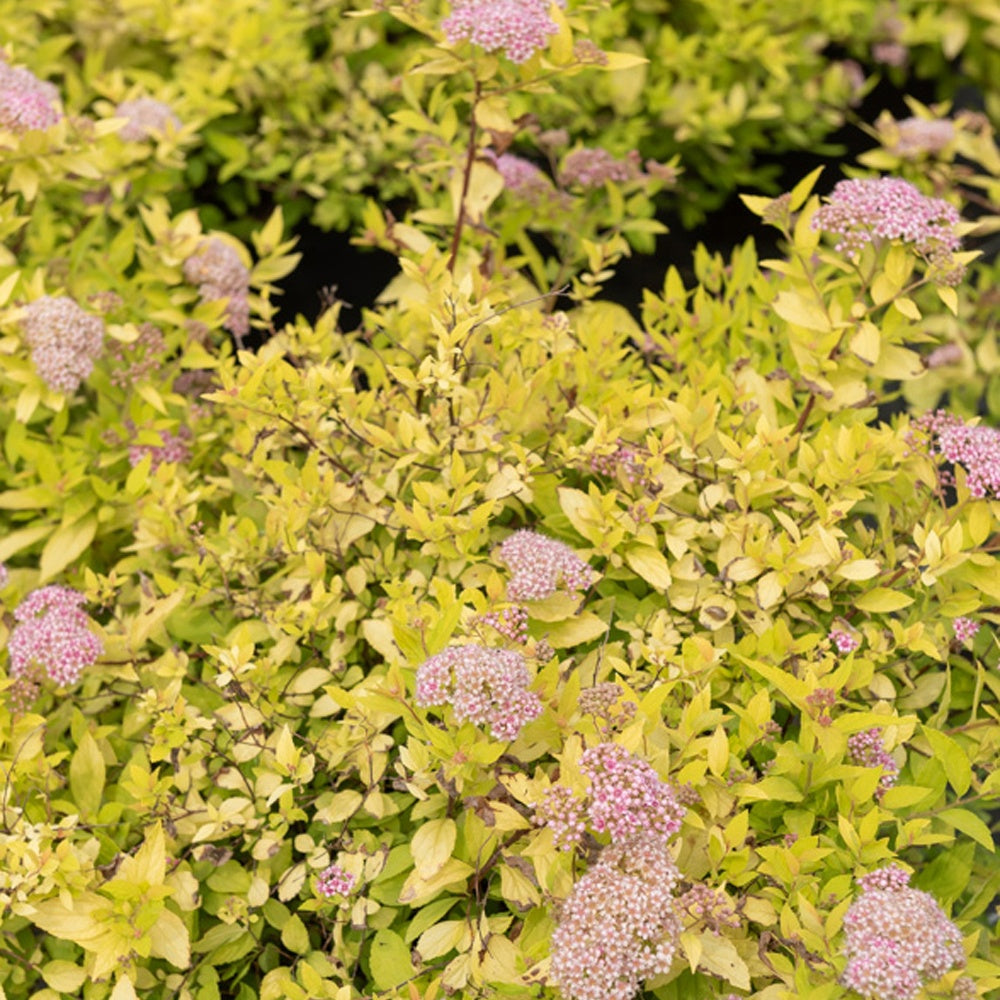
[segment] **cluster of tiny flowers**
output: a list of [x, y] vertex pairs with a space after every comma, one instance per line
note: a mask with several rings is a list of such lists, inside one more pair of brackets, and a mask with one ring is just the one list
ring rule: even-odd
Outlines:
[[593, 455], [590, 460], [590, 466], [593, 471], [603, 475], [611, 476], [620, 472], [627, 482], [634, 485], [647, 486], [651, 484], [647, 475], [639, 452], [633, 447], [619, 440], [615, 451], [608, 455]]
[[511, 740], [516, 738], [522, 726], [538, 716], [542, 709], [540, 700], [528, 687], [530, 678], [523, 656], [516, 652], [471, 644], [451, 647], [432, 657], [417, 669], [416, 701], [422, 708], [450, 703], [459, 722], [467, 720], [479, 725], [488, 725], [494, 739]]
[[518, 603], [505, 608], [501, 611], [490, 611], [480, 617], [481, 622], [493, 628], [502, 635], [514, 642], [522, 645], [526, 643], [528, 638], [528, 613], [526, 608]]
[[829, 635], [830, 640], [841, 654], [848, 654], [856, 650], [860, 645], [860, 641], [857, 636], [843, 629], [834, 628], [830, 630]]
[[454, 0], [452, 14], [441, 23], [448, 42], [451, 46], [465, 39], [489, 52], [503, 51], [507, 58], [517, 64], [527, 61], [536, 51], [547, 48], [549, 36], [558, 33], [558, 27], [549, 16], [549, 0]]
[[352, 874], [346, 872], [337, 865], [329, 865], [318, 877], [316, 888], [318, 893], [328, 898], [336, 896], [347, 896], [354, 886], [355, 878]]
[[637, 708], [634, 701], [626, 701], [617, 706], [618, 700], [622, 692], [621, 686], [610, 681], [582, 690], [578, 701], [581, 712], [592, 715], [597, 719], [604, 720], [605, 724], [600, 727], [601, 733], [606, 736], [616, 729], [621, 729], [634, 718]]
[[58, 90], [50, 83], [39, 80], [30, 70], [22, 67], [12, 67], [0, 57], [0, 127], [19, 133], [31, 130], [44, 130], [55, 124], [63, 117]]
[[887, 789], [896, 784], [898, 768], [893, 758], [886, 750], [879, 729], [873, 728], [852, 735], [847, 742], [848, 759], [852, 764], [865, 767], [877, 767], [883, 769], [876, 793], [879, 799]]
[[863, 892], [851, 905], [844, 917], [845, 941], [843, 952], [848, 962], [842, 978], [843, 985], [872, 1000], [912, 1000], [926, 983], [939, 979], [954, 967], [964, 967], [965, 961], [961, 933], [932, 896], [909, 886], [909, 875], [894, 865], [857, 880]]
[[668, 971], [677, 951], [681, 928], [675, 905], [674, 890], [680, 875], [665, 840], [640, 836], [627, 842], [606, 846], [591, 869], [578, 881], [562, 907], [552, 939], [551, 974], [569, 1000], [632, 1000], [642, 980]]
[[151, 456], [150, 470], [155, 471], [162, 463], [171, 463], [184, 464], [190, 457], [190, 450], [186, 442], [191, 439], [192, 433], [188, 427], [181, 427], [176, 435], [168, 431], [158, 431], [162, 443], [158, 446], [154, 445], [137, 443], [130, 446], [128, 452], [129, 463], [133, 467], [137, 466], [147, 455]]
[[5, 587], [9, 581], [9, 573], [7, 568], [4, 563], [0, 563], [0, 588]]
[[180, 128], [181, 122], [169, 106], [159, 100], [147, 97], [120, 102], [115, 109], [115, 116], [126, 118], [126, 123], [118, 133], [121, 138], [128, 141], [141, 141], [151, 136], [161, 135], [168, 131]]
[[89, 628], [90, 618], [79, 608], [86, 598], [71, 588], [51, 585], [32, 592], [15, 608], [14, 617], [18, 623], [11, 632], [8, 642], [11, 676], [33, 678], [37, 667], [43, 668], [49, 677], [59, 685], [69, 685], [76, 682], [84, 668], [93, 664], [103, 652], [102, 642]]
[[924, 360], [926, 367], [931, 370], [958, 364], [963, 361], [963, 353], [961, 347], [954, 342], [936, 347]]
[[965, 645], [971, 645], [975, 636], [981, 627], [981, 623], [970, 618], [966, 617], [956, 617], [952, 623], [955, 637], [957, 641]]
[[183, 271], [186, 280], [199, 286], [199, 292], [202, 298], [209, 301], [227, 299], [225, 326], [238, 338], [249, 332], [249, 274], [235, 249], [220, 239], [212, 237], [202, 241], [197, 251], [184, 262]]
[[912, 184], [899, 178], [884, 177], [872, 179], [850, 179], [837, 182], [827, 202], [816, 213], [812, 221], [813, 227], [838, 235], [837, 250], [852, 259], [866, 246], [878, 240], [900, 240], [913, 246], [917, 253], [939, 267], [947, 266], [951, 254], [960, 249], [961, 241], [954, 231], [960, 220], [957, 210], [945, 200], [925, 196]]
[[39, 375], [52, 390], [65, 393], [73, 392], [92, 371], [94, 361], [101, 353], [104, 335], [104, 324], [101, 319], [86, 312], [72, 298], [43, 296], [27, 305], [22, 323], [25, 340], [31, 351], [32, 361]]
[[499, 548], [499, 559], [514, 572], [507, 586], [507, 595], [510, 600], [539, 600], [549, 597], [561, 587], [569, 592], [586, 589], [592, 581], [592, 571], [569, 546], [530, 530], [523, 529], [508, 537]]
[[166, 342], [161, 330], [152, 323], [144, 322], [139, 328], [139, 335], [133, 342], [126, 344], [116, 340], [111, 341], [108, 351], [110, 357], [119, 365], [109, 373], [112, 383], [118, 386], [127, 386], [144, 379], [161, 368]]
[[822, 726], [829, 726], [831, 722], [830, 712], [836, 704], [838, 694], [832, 689], [823, 687], [816, 689], [806, 697], [806, 703], [816, 711], [816, 719]]
[[607, 181], [624, 182], [633, 179], [641, 175], [638, 152], [632, 150], [624, 160], [619, 160], [603, 148], [581, 148], [568, 153], [564, 159], [560, 173], [560, 181], [565, 187], [577, 186], [587, 189], [602, 187]]
[[555, 847], [560, 850], [570, 850], [580, 842], [586, 830], [584, 803], [566, 786], [556, 785], [548, 789], [543, 799], [536, 808], [534, 820], [537, 825], [546, 826], [552, 831]]
[[897, 136], [892, 146], [893, 151], [901, 156], [910, 158], [925, 154], [937, 154], [946, 148], [955, 138], [955, 125], [950, 119], [928, 119], [916, 117], [910, 117], [895, 123], [894, 130]]
[[609, 833], [614, 843], [627, 840], [640, 831], [666, 839], [679, 830], [685, 810], [678, 802], [672, 790], [648, 763], [630, 753], [623, 747], [614, 743], [603, 743], [584, 751], [579, 768], [590, 781], [587, 812], [589, 821], [595, 830]]
[[916, 444], [916, 433], [923, 433], [928, 441], [927, 447], [930, 454], [960, 465], [967, 471], [967, 486], [973, 498], [1000, 498], [1000, 430], [981, 425], [970, 426], [959, 417], [942, 410], [926, 413], [912, 423], [913, 429], [908, 439], [911, 445]]
[[702, 924], [713, 933], [719, 934], [724, 927], [740, 927], [740, 920], [732, 903], [724, 891], [715, 889], [703, 883], [696, 883], [679, 897], [677, 905], [680, 911], [687, 914], [695, 921]]
[[566, 205], [565, 196], [557, 192], [549, 177], [538, 167], [528, 160], [511, 153], [505, 153], [495, 158], [494, 165], [503, 178], [505, 189], [513, 196], [534, 207], [543, 207], [561, 204]]

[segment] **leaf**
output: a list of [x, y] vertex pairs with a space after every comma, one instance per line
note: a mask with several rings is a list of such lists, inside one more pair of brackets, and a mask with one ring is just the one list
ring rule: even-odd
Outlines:
[[50, 899], [35, 905], [34, 912], [29, 915], [32, 922], [47, 933], [61, 939], [70, 941], [85, 948], [92, 946], [105, 932], [106, 917], [109, 910], [109, 903], [101, 897], [93, 893], [80, 893], [72, 898], [72, 907], [67, 906], [58, 898]]
[[388, 990], [401, 984], [414, 975], [414, 971], [409, 949], [399, 934], [389, 929], [381, 929], [376, 933], [372, 942], [369, 962], [372, 979], [379, 990]]
[[812, 192], [814, 186], [824, 168], [821, 166], [816, 168], [794, 186], [790, 194], [789, 208], [791, 212], [795, 212], [799, 210]]
[[704, 931], [701, 935], [702, 953], [698, 963], [700, 968], [724, 979], [737, 988], [745, 990], [750, 990], [750, 979], [749, 968], [737, 951], [732, 941], [723, 936]]
[[629, 547], [625, 552], [625, 559], [630, 568], [634, 570], [640, 577], [659, 591], [664, 592], [670, 587], [673, 581], [666, 559], [662, 552], [649, 546], [639, 545]]
[[95, 536], [98, 524], [96, 515], [90, 514], [72, 522], [61, 526], [50, 536], [43, 549], [39, 562], [40, 582], [46, 582], [50, 580], [76, 559], [89, 547]]
[[178, 969], [187, 969], [190, 964], [190, 939], [188, 929], [179, 916], [165, 908], [160, 914], [156, 922], [149, 930], [152, 956], [165, 959]]
[[855, 606], [861, 610], [871, 613], [887, 613], [899, 610], [912, 604], [914, 599], [909, 595], [883, 587], [876, 587], [858, 597], [855, 601]]
[[97, 744], [90, 732], [85, 732], [81, 738], [70, 762], [69, 773], [70, 790], [83, 818], [87, 819], [94, 816], [99, 810], [104, 789], [106, 772], [105, 761]]
[[605, 634], [608, 628], [608, 624], [595, 614], [588, 612], [579, 616], [557, 624], [553, 626], [548, 635], [548, 640], [554, 649], [561, 649], [585, 643]]
[[941, 762], [948, 780], [959, 796], [964, 795], [970, 787], [972, 774], [970, 762], [965, 752], [957, 741], [944, 733], [925, 725], [920, 728], [930, 744], [935, 758]]
[[133, 984], [129, 976], [121, 976], [118, 980], [108, 1000], [139, 1000]]
[[877, 326], [870, 322], [862, 322], [850, 342], [850, 349], [857, 358], [868, 365], [873, 365], [878, 361], [881, 351], [881, 335]]
[[281, 940], [283, 945], [295, 954], [304, 955], [310, 951], [311, 947], [308, 930], [299, 915], [292, 915], [285, 923], [281, 931]]
[[629, 69], [650, 62], [647, 58], [632, 53], [611, 51], [613, 52], [605, 52], [606, 62], [603, 62], [598, 66], [608, 72]]
[[729, 757], [729, 743], [724, 729], [720, 724], [709, 739], [707, 751], [707, 760], [711, 773], [717, 777], [721, 777], [728, 769]]
[[821, 332], [829, 332], [832, 328], [830, 320], [824, 308], [818, 303], [795, 292], [787, 291], [781, 291], [772, 304], [773, 311], [788, 323], [811, 330]]
[[939, 818], [976, 841], [991, 852], [995, 852], [996, 848], [991, 830], [981, 818], [969, 810], [956, 808], [945, 810], [937, 814]]
[[416, 948], [422, 960], [426, 961], [438, 958], [457, 947], [468, 927], [467, 920], [447, 920], [429, 928], [420, 935]]
[[421, 826], [413, 836], [411, 847], [416, 873], [423, 879], [428, 879], [440, 871], [451, 856], [456, 842], [457, 828], [454, 820], [449, 818], [430, 820]]
[[415, 907], [428, 902], [449, 886], [464, 883], [473, 872], [472, 866], [455, 858], [450, 858], [435, 875], [424, 880], [416, 870], [410, 873], [399, 893], [399, 902]]
[[881, 570], [879, 563], [872, 559], [857, 559], [840, 566], [836, 571], [837, 575], [847, 580], [860, 581], [866, 580], [878, 575]]
[[42, 976], [46, 984], [51, 988], [61, 993], [74, 993], [85, 981], [87, 977], [85, 970], [72, 962], [61, 960], [54, 960], [47, 963], [41, 970]]
[[916, 304], [909, 298], [904, 296], [900, 296], [894, 300], [893, 306], [905, 317], [914, 321], [920, 321], [922, 316]]

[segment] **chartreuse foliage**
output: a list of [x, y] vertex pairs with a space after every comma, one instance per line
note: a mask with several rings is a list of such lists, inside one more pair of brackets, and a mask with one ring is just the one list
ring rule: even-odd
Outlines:
[[[118, 125], [75, 122], [2, 137], [5, 205], [0, 367], [4, 390], [4, 609], [55, 579], [84, 590], [105, 650], [71, 691], [45, 683], [32, 704], [0, 700], [0, 991], [9, 998], [260, 1000], [557, 996], [549, 945], [563, 903], [609, 838], [595, 830], [564, 852], [534, 814], [554, 785], [584, 796], [583, 753], [610, 740], [652, 767], [688, 808], [672, 846], [684, 889], [710, 889], [727, 919], [678, 903], [678, 957], [646, 992], [671, 997], [842, 998], [844, 923], [858, 875], [898, 862], [943, 906], [962, 933], [967, 963], [930, 987], [936, 994], [1000, 989], [995, 923], [1000, 678], [994, 629], [1000, 597], [998, 499], [974, 496], [960, 462], [949, 481], [909, 415], [888, 415], [901, 394], [931, 393], [924, 359], [965, 321], [985, 344], [983, 269], [956, 286], [901, 240], [871, 245], [849, 260], [820, 229], [816, 173], [782, 198], [747, 197], [749, 207], [781, 232], [781, 255], [761, 262], [750, 240], [727, 258], [698, 250], [689, 282], [672, 266], [634, 319], [600, 290], [648, 214], [647, 189], [634, 177], [562, 203], [563, 223], [524, 216], [488, 155], [494, 139], [535, 105], [599, 74], [572, 54], [592, 12], [551, 8], [560, 31], [521, 67], [468, 46], [422, 50], [400, 83], [398, 124], [418, 207], [401, 222], [371, 201], [359, 239], [394, 250], [401, 272], [354, 330], [340, 327], [339, 307], [275, 331], [257, 351], [233, 349], [224, 299], [200, 294], [183, 269], [209, 230], [172, 190], [212, 102], [190, 104], [196, 126], [138, 147], [121, 141]], [[416, 697], [416, 672], [432, 654], [468, 642], [521, 652], [542, 710], [509, 742]], [[67, 295], [105, 320], [108, 348], [75, 393], [56, 392], [39, 377], [23, 333], [25, 309], [43, 296]], [[519, 643], [482, 620], [509, 607], [500, 544], [523, 527], [566, 542], [593, 570], [589, 588], [525, 602], [529, 635]], [[71, 24], [67, 41], [40, 44], [34, 66], [68, 65], [66, 101], [89, 106], [88, 66], [112, 66], [130, 26], [87, 6], [19, 5], [18, 24]], [[295, 264], [278, 213], [254, 231], [255, 263], [236, 241], [256, 325], [269, 331], [272, 285]], [[186, 30], [213, 53], [226, 7], [189, 5], [175, 22], [153, 6], [127, 5], [153, 37]], [[295, 80], [228, 49], [213, 100], [232, 89], [265, 103]], [[175, 34], [103, 96], [109, 103], [195, 57]], [[898, 771], [894, 785], [851, 753], [850, 738], [875, 731]], [[564, 238], [549, 256], [511, 225], [509, 211]], [[275, 20], [274, 58], [289, 56], [296, 21]], [[587, 690], [609, 682], [619, 687], [604, 716]], [[958, 617], [983, 625], [968, 645], [955, 636]], [[349, 893], [317, 891], [332, 864]], [[415, 32], [429, 29], [422, 13], [398, 10]], [[228, 176], [254, 190], [249, 160]], [[995, 173], [983, 142], [981, 184]], [[84, 24], [88, 44], [65, 63]], [[295, 5], [303, 19], [329, 8]], [[572, 231], [572, 203], [588, 210]]]

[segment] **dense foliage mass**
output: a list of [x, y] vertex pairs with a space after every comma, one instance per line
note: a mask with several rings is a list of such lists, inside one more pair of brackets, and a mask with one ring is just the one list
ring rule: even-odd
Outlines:
[[[900, 1000], [996, 996], [1000, 718], [1000, 388], [994, 235], [1000, 228], [996, 11], [986, 2], [792, 4], [453, 0], [451, 4], [164, 0], [0, 0], [0, 388], [1, 392], [0, 541], [0, 998], [279, 1000], [525, 996], [579, 1000], [735, 997]], [[396, 257], [400, 272], [353, 326], [333, 293], [321, 317], [275, 328], [275, 291], [298, 262], [288, 224], [306, 213]], [[698, 248], [689, 270], [671, 264], [634, 317], [602, 291], [623, 256], [655, 247], [658, 204], [695, 220], [750, 181], [744, 201], [782, 248], [761, 261], [752, 238], [725, 256]], [[814, 171], [785, 193], [762, 191], [761, 150], [819, 143], [873, 83], [872, 68], [936, 79], [942, 102], [867, 123], [878, 145], [838, 177]], [[957, 67], [981, 88], [982, 109], [952, 110]]]

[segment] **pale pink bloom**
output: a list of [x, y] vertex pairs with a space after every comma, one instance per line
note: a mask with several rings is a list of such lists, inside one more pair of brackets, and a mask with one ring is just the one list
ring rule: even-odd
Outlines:
[[936, 410], [925, 414], [913, 422], [913, 429], [909, 436], [910, 443], [916, 445], [921, 434], [926, 437], [926, 449], [931, 457], [939, 457], [963, 467], [967, 474], [967, 486], [973, 498], [1000, 498], [1000, 430], [982, 425], [969, 425], [961, 418], [942, 410]]
[[677, 951], [681, 929], [674, 894], [680, 875], [666, 842], [657, 837], [641, 836], [605, 847], [593, 867], [581, 877], [560, 909], [551, 947], [551, 974], [568, 1000], [631, 1000], [643, 980], [668, 971]]
[[27, 305], [22, 323], [25, 341], [31, 350], [32, 361], [39, 375], [51, 389], [64, 393], [73, 392], [92, 371], [94, 360], [100, 355], [103, 346], [104, 324], [100, 318], [86, 312], [72, 298], [43, 296]]
[[558, 27], [550, 18], [548, 0], [453, 0], [451, 16], [441, 23], [448, 42], [453, 45], [466, 40], [488, 52], [502, 51], [513, 63], [521, 64], [541, 49], [547, 48], [550, 37], [558, 32]]
[[841, 654], [848, 654], [856, 650], [860, 645], [860, 641], [858, 637], [843, 629], [835, 628], [830, 630], [829, 635], [830, 640]]
[[123, 117], [128, 120], [118, 133], [121, 138], [130, 141], [140, 141], [152, 136], [164, 134], [169, 130], [180, 129], [181, 122], [169, 105], [148, 96], [120, 102], [115, 109], [115, 117]]
[[199, 286], [199, 293], [204, 300], [210, 301], [227, 299], [225, 327], [238, 337], [245, 335], [249, 330], [249, 272], [235, 249], [219, 238], [211, 237], [203, 240], [194, 254], [185, 261], [183, 270], [186, 281]]
[[564, 159], [560, 173], [561, 183], [566, 186], [577, 186], [587, 189], [602, 187], [607, 181], [625, 182], [641, 175], [638, 154], [633, 151], [623, 160], [619, 160], [603, 148], [580, 148], [568, 153]]
[[148, 453], [151, 457], [150, 471], [154, 471], [163, 463], [184, 464], [190, 457], [190, 450], [186, 442], [191, 438], [191, 430], [186, 427], [181, 427], [176, 435], [168, 431], [161, 431], [157, 432], [162, 443], [158, 446], [140, 443], [131, 445], [128, 452], [129, 463], [133, 467], [137, 466]]
[[573, 794], [570, 789], [562, 785], [556, 785], [549, 788], [536, 809], [534, 820], [536, 824], [547, 827], [552, 831], [555, 847], [561, 850], [570, 850], [579, 843], [586, 831], [584, 812], [585, 804]]
[[945, 265], [951, 254], [960, 249], [961, 241], [954, 230], [961, 220], [957, 210], [945, 200], [925, 196], [912, 184], [899, 178], [884, 177], [871, 179], [851, 179], [838, 182], [824, 205], [814, 214], [812, 226], [840, 237], [835, 248], [850, 258], [855, 257], [865, 246], [883, 240], [896, 240], [912, 245], [917, 253], [940, 266]]
[[892, 147], [893, 151], [904, 157], [914, 157], [923, 153], [936, 154], [945, 149], [955, 138], [955, 125], [950, 119], [928, 119], [917, 117], [910, 117], [896, 122], [895, 126], [898, 131], [898, 137]]
[[18, 623], [11, 632], [8, 643], [12, 676], [32, 679], [36, 668], [40, 667], [59, 685], [66, 686], [76, 682], [84, 668], [93, 664], [103, 652], [102, 642], [90, 629], [91, 620], [80, 608], [85, 596], [70, 588], [52, 585], [34, 591], [14, 609], [14, 616]]
[[909, 874], [895, 866], [890, 866], [858, 879], [863, 893], [853, 901], [844, 918], [845, 940], [843, 954], [849, 960], [841, 980], [843, 985], [872, 1000], [913, 1000], [924, 985], [939, 979], [953, 968], [966, 965], [961, 932], [949, 919], [931, 895], [909, 887]]
[[507, 586], [507, 595], [510, 600], [540, 600], [550, 596], [561, 588], [570, 592], [586, 589], [592, 581], [592, 571], [569, 546], [530, 530], [523, 529], [509, 536], [499, 548], [499, 559], [514, 572]]
[[965, 645], [970, 645], [981, 626], [981, 623], [970, 618], [966, 617], [956, 617], [952, 623], [956, 640]]
[[925, 358], [925, 365], [930, 370], [960, 364], [963, 359], [963, 351], [958, 343], [948, 343], [938, 347]]
[[468, 720], [477, 725], [488, 725], [494, 738], [500, 740], [515, 740], [523, 725], [541, 714], [542, 706], [538, 697], [527, 688], [531, 679], [522, 654], [509, 650], [493, 649], [474, 644], [449, 647], [427, 660], [417, 670], [416, 701], [422, 708], [450, 703], [459, 722]]
[[12, 67], [0, 57], [0, 127], [19, 133], [31, 130], [44, 130], [55, 124], [63, 117], [58, 90], [50, 83], [40, 80], [28, 69], [21, 67]]

